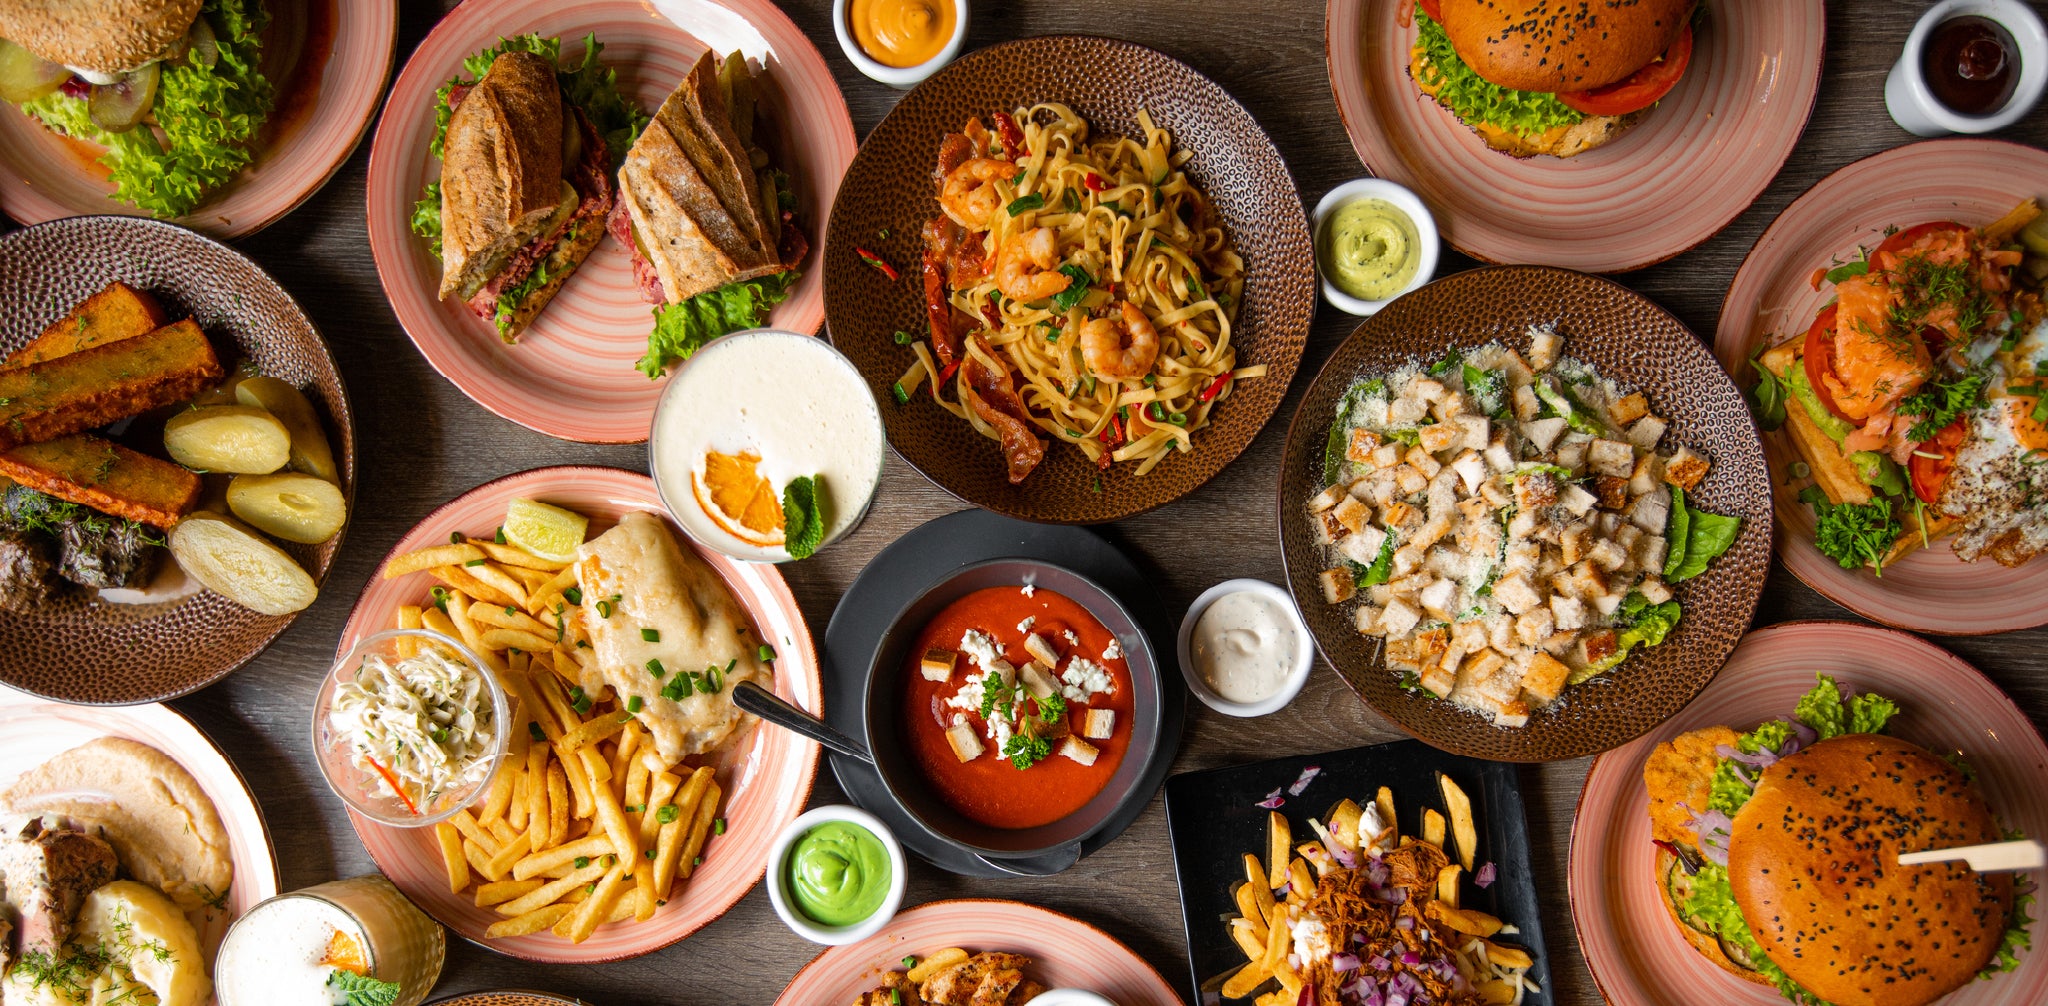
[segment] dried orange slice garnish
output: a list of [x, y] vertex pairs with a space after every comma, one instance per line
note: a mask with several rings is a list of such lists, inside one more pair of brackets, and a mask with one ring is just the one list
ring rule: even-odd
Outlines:
[[780, 545], [784, 540], [784, 518], [781, 504], [770, 481], [756, 471], [762, 458], [751, 452], [742, 452], [737, 455], [708, 450], [699, 471], [694, 474], [693, 486], [700, 508], [725, 531], [750, 544], [766, 547]]
[[367, 957], [360, 942], [352, 935], [336, 930], [331, 937], [322, 959], [322, 964], [359, 975], [366, 975], [369, 969]]

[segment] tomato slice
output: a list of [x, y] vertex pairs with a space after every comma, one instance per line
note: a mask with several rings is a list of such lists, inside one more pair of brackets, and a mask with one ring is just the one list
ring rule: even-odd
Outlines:
[[1621, 116], [1644, 109], [1660, 100], [1674, 88], [1685, 72], [1692, 54], [1694, 37], [1689, 24], [1665, 53], [1624, 80], [1598, 88], [1576, 92], [1560, 93], [1556, 97], [1567, 106], [1588, 115]]
[[1882, 254], [1897, 254], [1908, 250], [1928, 236], [1948, 231], [1968, 231], [1969, 227], [1954, 221], [1931, 221], [1900, 230], [1887, 237], [1872, 254], [1873, 259]]
[[1419, 8], [1433, 20], [1442, 22], [1441, 7], [1441, 0], [1415, 0], [1416, 6]]
[[1860, 426], [1861, 422], [1845, 415], [1836, 403], [1823, 376], [1833, 376], [1834, 334], [1838, 305], [1830, 304], [1820, 311], [1806, 335], [1802, 355], [1807, 379], [1820, 403], [1831, 413], [1847, 422]]
[[[1910, 460], [1909, 469], [1914, 493], [1924, 503], [1934, 506], [1954, 468], [1956, 454], [1965, 437], [1964, 420], [1959, 418], [1928, 441], [1917, 446]], [[1928, 458], [1927, 454], [1939, 454]]]

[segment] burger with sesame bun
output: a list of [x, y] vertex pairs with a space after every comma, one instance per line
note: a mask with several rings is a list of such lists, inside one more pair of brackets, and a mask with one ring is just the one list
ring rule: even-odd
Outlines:
[[1683, 77], [1692, 55], [1695, 0], [1415, 0], [1417, 33], [1411, 52], [1410, 74], [1418, 87], [1477, 133], [1491, 147], [1517, 157], [1541, 155], [1571, 157], [1611, 141], [1637, 123]]
[[1721, 968], [1801, 1002], [1853, 1006], [1923, 1006], [1976, 980], [2011, 970], [2028, 944], [2030, 885], [2020, 893], [2011, 874], [1978, 874], [1960, 862], [1901, 867], [1898, 854], [2000, 841], [2003, 832], [1963, 766], [1883, 732], [1900, 708], [1882, 696], [1846, 693], [1823, 674], [1788, 718], [1769, 721], [1744, 735], [1724, 725], [1691, 732], [1659, 745], [1645, 763], [1659, 883], [1666, 907], [1691, 946]]

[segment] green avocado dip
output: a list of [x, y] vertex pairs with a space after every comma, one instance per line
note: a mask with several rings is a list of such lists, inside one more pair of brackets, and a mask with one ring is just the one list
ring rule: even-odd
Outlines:
[[1386, 300], [1402, 292], [1418, 273], [1420, 236], [1415, 223], [1405, 212], [1384, 199], [1364, 197], [1341, 205], [1326, 222], [1319, 254], [1325, 276], [1342, 292], [1363, 300]]
[[787, 858], [787, 890], [801, 913], [822, 926], [835, 927], [853, 925], [869, 917], [880, 907], [892, 884], [890, 856], [881, 841], [867, 829], [849, 822], [835, 821], [820, 824], [803, 833], [791, 848]]

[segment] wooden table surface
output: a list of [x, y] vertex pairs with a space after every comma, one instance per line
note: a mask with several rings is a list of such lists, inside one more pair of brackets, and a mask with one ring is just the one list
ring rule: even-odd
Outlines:
[[[434, 506], [493, 477], [551, 463], [593, 463], [645, 471], [644, 449], [558, 443], [488, 414], [436, 374], [410, 344], [384, 300], [367, 246], [363, 207], [367, 141], [335, 179], [295, 213], [239, 245], [295, 294], [332, 343], [353, 395], [361, 446], [357, 511], [321, 599], [267, 652], [223, 683], [175, 703], [227, 749], [260, 798], [274, 838], [286, 890], [373, 870], [338, 802], [320, 780], [307, 743], [307, 709], [350, 606], [385, 551]], [[1333, 185], [1363, 173], [1337, 115], [1324, 67], [1324, 5], [1314, 0], [1262, 0], [1254, 6], [1183, 0], [1026, 0], [975, 6], [969, 49], [1030, 34], [1081, 32], [1115, 35], [1155, 46], [1210, 75], [1247, 105], [1279, 145], [1309, 206]], [[1829, 6], [1827, 55], [1819, 102], [1804, 138], [1764, 197], [1718, 236], [1670, 263], [1620, 278], [1703, 333], [1712, 333], [1723, 294], [1744, 254], [1779, 210], [1825, 174], [1858, 158], [1910, 141], [1882, 108], [1883, 78], [1925, 1], [1871, 0]], [[775, 920], [764, 891], [757, 889], [724, 918], [675, 948], [630, 962], [579, 968], [528, 965], [454, 940], [438, 994], [511, 986], [551, 990], [603, 1004], [768, 1004], [815, 951]], [[1296, 395], [1238, 462], [1193, 496], [1154, 513], [1101, 529], [1151, 570], [1177, 610], [1218, 580], [1240, 576], [1283, 579], [1271, 501], [1284, 430]], [[1163, 812], [1157, 800], [1127, 833], [1075, 870], [1054, 880], [964, 880], [921, 865], [913, 870], [907, 904], [967, 895], [1023, 899], [1076, 915], [1124, 939], [1179, 988], [1187, 975], [1182, 930]], [[1324, 666], [1290, 709], [1255, 722], [1223, 718], [1194, 703], [1176, 772], [1396, 739], [1398, 732], [1352, 697]], [[1563, 876], [1571, 816], [1590, 759], [1522, 768], [1558, 1003], [1600, 1002], [1573, 938]], [[817, 635], [862, 564], [896, 535], [962, 505], [891, 457], [873, 513], [852, 538], [785, 571]], [[2047, 629], [1992, 637], [1937, 640], [1988, 673], [2041, 725], [2048, 722]], [[824, 55], [844, 91], [859, 134], [873, 127], [899, 95], [854, 71], [833, 40], [829, 0], [792, 0], [783, 4]], [[1855, 618], [1777, 568], [1770, 579], [1757, 621]], [[1355, 323], [1324, 305], [1318, 315], [1296, 392]], [[448, 1], [403, 3], [397, 50], [401, 66]], [[2004, 136], [2038, 144], [2048, 140], [2048, 114], [2038, 112]], [[813, 803], [842, 799], [822, 767]], [[1451, 255], [1444, 273], [1472, 265]]]

